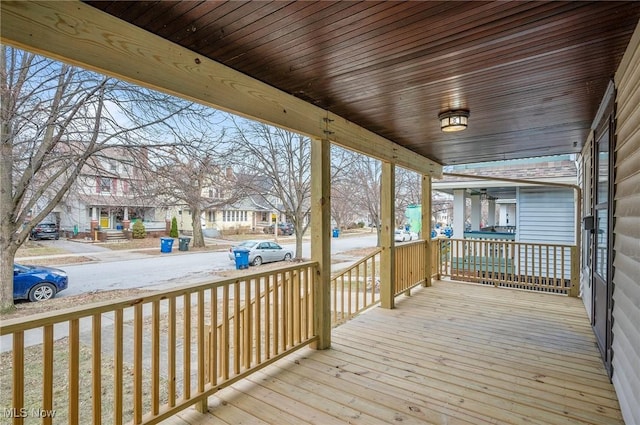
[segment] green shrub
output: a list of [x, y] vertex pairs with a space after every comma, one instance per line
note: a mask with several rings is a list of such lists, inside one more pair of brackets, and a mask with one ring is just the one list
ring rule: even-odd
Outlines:
[[145, 227], [142, 222], [143, 221], [137, 221], [133, 224], [132, 229], [132, 238], [137, 239], [144, 239], [146, 236], [146, 231]]
[[177, 218], [174, 216], [172, 219], [170, 231], [169, 236], [173, 238], [177, 238], [179, 235], [178, 231]]

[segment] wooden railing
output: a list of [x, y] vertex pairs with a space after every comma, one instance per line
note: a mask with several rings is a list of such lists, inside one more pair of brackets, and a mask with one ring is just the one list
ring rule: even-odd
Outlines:
[[564, 294], [576, 296], [578, 288], [578, 261], [577, 248], [571, 245], [530, 243], [505, 241], [466, 239], [439, 239], [434, 241], [436, 254], [439, 261], [439, 276], [446, 276], [456, 280], [475, 282], [500, 287], [505, 287]]
[[379, 276], [380, 250], [376, 249], [375, 251], [337, 274], [332, 276], [331, 281], [331, 308], [332, 326], [335, 326], [348, 320], [362, 311], [378, 303], [380, 299]]
[[317, 263], [307, 262], [271, 271], [208, 283], [188, 286], [159, 294], [102, 303], [27, 318], [4, 321], [0, 329], [0, 335], [11, 340], [11, 351], [2, 353], [2, 389], [12, 388], [0, 394], [0, 404], [4, 409], [4, 417], [13, 416], [13, 424], [22, 424], [30, 411], [45, 412], [42, 424], [52, 424], [55, 411], [55, 423], [133, 424], [154, 424], [193, 404], [202, 410], [209, 395], [287, 354], [316, 340], [313, 325], [313, 297]]
[[418, 285], [424, 283], [427, 276], [426, 268], [427, 266], [426, 255], [426, 243], [423, 239], [418, 241], [404, 244], [396, 246], [395, 251], [395, 262], [394, 295], [398, 295], [405, 292]]

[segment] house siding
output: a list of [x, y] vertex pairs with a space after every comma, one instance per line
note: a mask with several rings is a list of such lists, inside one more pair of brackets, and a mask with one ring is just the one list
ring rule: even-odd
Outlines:
[[623, 417], [627, 424], [640, 424], [640, 280], [637, 275], [640, 270], [640, 23], [635, 32], [615, 77], [617, 92], [616, 126], [614, 208], [613, 277], [613, 332], [612, 346], [613, 382], [618, 396]]
[[575, 244], [575, 206], [573, 190], [549, 187], [520, 187], [518, 191], [518, 204], [519, 211], [517, 229], [517, 240], [523, 242]]

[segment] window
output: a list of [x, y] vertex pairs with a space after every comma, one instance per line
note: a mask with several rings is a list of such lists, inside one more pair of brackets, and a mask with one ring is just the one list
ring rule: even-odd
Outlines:
[[113, 179], [109, 178], [100, 177], [99, 179], [98, 177], [98, 192], [101, 193], [110, 193], [112, 188], [112, 180]]
[[210, 210], [208, 213], [209, 217], [209, 221], [211, 222], [215, 222], [216, 220], [216, 211], [214, 210]]

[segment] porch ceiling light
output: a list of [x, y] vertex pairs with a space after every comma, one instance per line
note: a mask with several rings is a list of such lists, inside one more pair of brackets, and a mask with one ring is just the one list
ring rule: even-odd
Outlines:
[[444, 132], [454, 132], [464, 130], [467, 128], [468, 122], [468, 118], [470, 114], [468, 110], [449, 110], [438, 115], [439, 121], [440, 119], [441, 129]]

